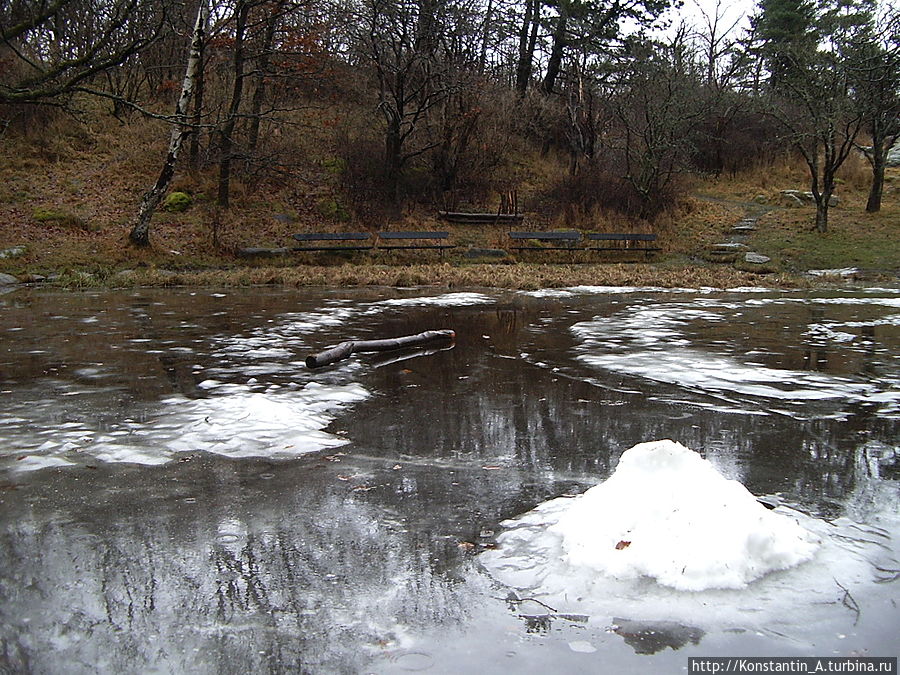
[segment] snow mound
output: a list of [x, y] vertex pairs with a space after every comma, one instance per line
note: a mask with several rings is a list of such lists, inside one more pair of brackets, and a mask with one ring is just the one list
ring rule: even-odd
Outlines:
[[739, 482], [724, 478], [712, 464], [693, 451], [669, 439], [638, 444], [623, 454], [613, 475], [571, 502], [549, 529], [560, 538], [563, 557], [568, 565], [621, 579], [651, 577], [663, 585], [685, 591], [741, 588], [770, 572], [793, 567], [812, 558], [820, 541], [790, 518], [767, 509]]

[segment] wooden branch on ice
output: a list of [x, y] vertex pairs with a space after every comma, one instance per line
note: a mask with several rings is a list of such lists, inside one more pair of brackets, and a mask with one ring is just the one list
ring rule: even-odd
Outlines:
[[314, 368], [331, 364], [348, 357], [354, 352], [378, 352], [419, 346], [437, 340], [451, 340], [455, 338], [455, 332], [451, 330], [431, 330], [414, 335], [388, 339], [359, 341], [346, 341], [319, 353], [308, 356], [305, 361], [308, 368]]

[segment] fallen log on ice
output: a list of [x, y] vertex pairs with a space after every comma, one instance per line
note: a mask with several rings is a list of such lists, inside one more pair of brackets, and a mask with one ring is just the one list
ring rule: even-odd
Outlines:
[[418, 346], [438, 340], [451, 340], [455, 338], [455, 331], [447, 329], [426, 331], [415, 335], [387, 339], [359, 341], [346, 341], [319, 353], [310, 355], [305, 360], [307, 367], [314, 368], [334, 363], [358, 352], [376, 352], [394, 350]]

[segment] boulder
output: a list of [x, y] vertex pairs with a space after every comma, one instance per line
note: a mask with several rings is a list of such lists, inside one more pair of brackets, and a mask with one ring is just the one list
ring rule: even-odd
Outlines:
[[19, 279], [14, 276], [4, 273], [0, 273], [0, 286], [5, 286], [14, 285], [19, 283]]
[[894, 144], [887, 154], [886, 159], [886, 165], [892, 167], [896, 167], [900, 166], [900, 138]]
[[273, 257], [282, 256], [288, 254], [291, 250], [285, 247], [274, 248], [246, 247], [248, 248], [239, 248], [235, 253], [240, 257]]
[[0, 259], [4, 259], [17, 258], [25, 255], [26, 251], [26, 247], [23, 245], [18, 245], [6, 249], [0, 250]]
[[[782, 205], [790, 207], [804, 206], [807, 203], [812, 204], [816, 202], [812, 191], [788, 190], [781, 190], [780, 194], [782, 198]], [[829, 200], [829, 206], [837, 206], [840, 202], [840, 198], [836, 195], [832, 194]]]
[[465, 251], [464, 256], [467, 259], [498, 258], [503, 258], [507, 256], [507, 252], [503, 249], [485, 248], [478, 248], [472, 247]]
[[799, 208], [805, 205], [802, 199], [796, 195], [785, 192], [782, 192], [781, 197], [781, 205], [788, 208]]
[[765, 264], [770, 262], [771, 258], [767, 256], [754, 252], [749, 252], [745, 254], [744, 259], [745, 262], [753, 264]]

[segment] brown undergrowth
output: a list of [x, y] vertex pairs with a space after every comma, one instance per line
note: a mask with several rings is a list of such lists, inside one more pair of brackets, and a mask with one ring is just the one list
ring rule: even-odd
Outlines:
[[[839, 191], [843, 204], [833, 211], [834, 232], [827, 237], [809, 236], [812, 209], [786, 210], [776, 206], [779, 189], [804, 189], [804, 167], [792, 161], [732, 177], [694, 178], [690, 189], [702, 197], [683, 197], [653, 223], [639, 222], [600, 208], [565, 208], [546, 198], [565, 166], [535, 154], [515, 168], [520, 203], [527, 218], [522, 226], [461, 226], [440, 221], [434, 204], [409, 203], [373, 219], [364, 214], [342, 192], [339, 163], [331, 136], [308, 125], [298, 135], [295, 164], [289, 173], [275, 176], [243, 175], [233, 182], [231, 210], [219, 210], [214, 203], [216, 175], [213, 166], [194, 174], [182, 167], [171, 188], [192, 195], [193, 206], [181, 213], [157, 212], [151, 226], [152, 247], [136, 249], [126, 238], [143, 191], [154, 181], [166, 145], [165, 128], [158, 122], [136, 119], [123, 125], [100, 113], [83, 122], [55, 120], [52, 135], [0, 137], [0, 250], [24, 246], [24, 253], [0, 259], [0, 271], [23, 278], [54, 275], [63, 285], [200, 284], [245, 285], [268, 284], [308, 285], [485, 286], [529, 288], [575, 285], [733, 286], [802, 284], [783, 275], [761, 275], [703, 262], [702, 252], [742, 219], [754, 204], [765, 212], [750, 245], [777, 260], [773, 269], [787, 271], [858, 264], [889, 273], [900, 264], [894, 259], [900, 216], [897, 195], [900, 171], [891, 170], [882, 214], [865, 214], [866, 172], [859, 162], [848, 164]], [[240, 247], [291, 247], [294, 232], [386, 229], [449, 230], [457, 247], [443, 259], [431, 252], [380, 253], [345, 256], [292, 254], [271, 260], [249, 260], [235, 255]], [[469, 258], [472, 249], [509, 249], [508, 229], [655, 232], [662, 250], [648, 265], [642, 258], [615, 254], [551, 252], [511, 254], [489, 261]], [[496, 210], [496, 195], [467, 207], [488, 211]]]

